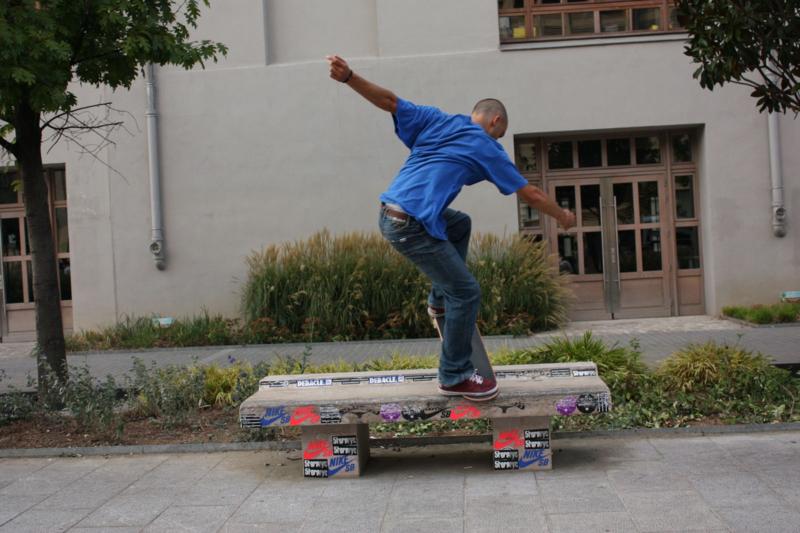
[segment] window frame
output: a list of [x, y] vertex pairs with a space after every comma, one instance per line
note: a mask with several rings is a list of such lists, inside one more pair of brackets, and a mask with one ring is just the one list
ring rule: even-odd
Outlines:
[[[17, 204], [0, 204], [0, 219], [16, 219], [20, 221], [20, 255], [10, 256], [2, 256], [3, 267], [6, 263], [20, 263], [21, 269], [23, 302], [7, 303], [8, 296], [4, 276], [2, 288], [5, 308], [9, 311], [16, 310], [32, 309], [36, 306], [34, 300], [30, 297], [33, 289], [29, 282], [27, 270], [30, 263], [32, 269], [32, 256], [28, 247], [28, 230], [24, 208], [24, 200], [22, 190], [17, 190]], [[58, 248], [57, 233], [56, 208], [66, 208], [68, 218], [68, 194], [66, 184], [66, 170], [64, 165], [45, 165], [44, 170], [47, 187], [48, 210], [50, 219], [54, 248], [56, 255], [56, 265], [61, 260], [65, 259], [71, 262], [71, 254], [69, 250], [69, 230], [67, 229], [68, 252], [59, 252]], [[65, 196], [64, 200], [55, 200], [55, 176], [57, 172], [62, 172], [65, 180], [64, 187]], [[16, 174], [19, 180], [19, 173], [16, 168], [0, 168], [0, 174]], [[60, 272], [57, 272], [57, 280], [59, 287], [59, 296], [62, 292]], [[60, 299], [63, 306], [71, 306], [72, 300]], [[5, 276], [5, 268], [2, 275]]]
[[[681, 27], [672, 28], [672, 14], [676, 6], [674, 0], [585, 0], [577, 2], [562, 0], [557, 3], [543, 3], [539, 0], [524, 0], [524, 8], [501, 9], [498, 2], [498, 33], [501, 45], [530, 42], [546, 42], [604, 38], [612, 38], [658, 34], [685, 33], [685, 29]], [[499, 27], [500, 17], [525, 16], [525, 38], [504, 38], [500, 33]], [[561, 14], [561, 36], [536, 36], [536, 16]], [[659, 28], [655, 29], [633, 30], [634, 9], [650, 9], [659, 8]], [[570, 34], [568, 30], [569, 14], [592, 12], [594, 24], [594, 32], [579, 34]], [[625, 31], [604, 32], [601, 25], [600, 12], [625, 10], [626, 20], [626, 27]]]

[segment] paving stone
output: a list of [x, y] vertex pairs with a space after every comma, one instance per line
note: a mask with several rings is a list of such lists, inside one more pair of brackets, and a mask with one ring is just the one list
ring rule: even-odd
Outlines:
[[171, 500], [166, 493], [162, 492], [151, 494], [137, 494], [129, 493], [127, 489], [98, 508], [77, 525], [81, 527], [96, 527], [145, 526], [151, 522], [166, 509], [170, 506]]
[[0, 481], [7, 482], [13, 482], [20, 478], [28, 476], [52, 463], [53, 459], [38, 459], [7, 459], [0, 463]]
[[129, 482], [125, 481], [117, 482], [98, 482], [88, 481], [84, 478], [67, 486], [38, 504], [34, 509], [41, 510], [55, 509], [59, 510], [82, 509], [95, 509], [119, 493], [127, 487]]
[[539, 488], [545, 511], [549, 513], [592, 512], [620, 511], [624, 510], [622, 503], [610, 484], [609, 480], [583, 480], [576, 478], [560, 480], [554, 478], [546, 480], [538, 480]]
[[607, 470], [607, 474], [614, 488], [620, 492], [625, 492], [679, 490], [690, 490], [692, 486], [688, 478], [681, 472], [662, 462], [644, 461], [638, 462], [621, 464]]
[[536, 478], [533, 472], [519, 472], [494, 471], [487, 473], [477, 473], [467, 475], [465, 481], [465, 495], [467, 499], [485, 496], [514, 497], [519, 496], [535, 496], [539, 494]]
[[238, 481], [234, 478], [220, 480], [204, 478], [175, 497], [174, 504], [184, 506], [241, 505], [254, 491], [259, 485], [259, 481], [247, 480]]
[[143, 529], [139, 527], [74, 527], [69, 530], [69, 533], [140, 533]]
[[739, 508], [734, 507], [718, 509], [717, 513], [730, 527], [735, 532], [745, 532], [760, 533], [764, 532], [777, 533], [796, 533], [800, 528], [800, 514], [796, 510], [783, 507], [755, 506], [757, 507]]
[[176, 531], [186, 531], [200, 533], [213, 533], [219, 530], [236, 507], [230, 506], [173, 506], [168, 508], [144, 529], [144, 533], [170, 533]]
[[302, 524], [301, 522], [260, 523], [250, 524], [246, 523], [226, 522], [219, 531], [221, 533], [285, 533], [289, 532], [300, 531]]
[[395, 522], [411, 516], [422, 518], [438, 518], [449, 519], [462, 517], [464, 512], [463, 484], [423, 482], [402, 485], [398, 482], [392, 491], [386, 513], [386, 519]]
[[69, 533], [141, 533], [142, 528], [138, 527], [74, 527], [69, 529]]
[[387, 520], [384, 523], [381, 532], [392, 533], [462, 533], [464, 530], [464, 523], [463, 518], [433, 518], [419, 519], [389, 520], [387, 516]]
[[744, 508], [750, 508], [764, 506], [774, 506], [780, 502], [780, 496], [753, 474], [742, 474], [727, 475], [708, 475], [698, 476], [691, 481], [694, 487], [708, 504], [714, 508], [738, 506]]
[[294, 484], [284, 483], [269, 485], [262, 485], [248, 497], [230, 519], [230, 523], [243, 524], [282, 523], [302, 523], [306, 517], [320, 501], [324, 485], [329, 480], [304, 480], [300, 479]]
[[11, 520], [21, 513], [34, 506], [47, 497], [43, 495], [38, 496], [24, 495], [0, 494], [0, 526]]
[[716, 529], [725, 529], [725, 525], [715, 516], [712, 510], [695, 491], [664, 491], [660, 492], [619, 493], [625, 508], [633, 519], [639, 530], [644, 532], [665, 531], [690, 531]]
[[467, 497], [465, 504], [465, 530], [470, 531], [480, 532], [515, 531], [546, 531], [547, 527], [542, 510], [542, 503], [537, 495], [523, 495], [512, 496], [476, 497]]
[[0, 527], [0, 532], [18, 533], [33, 532], [39, 533], [44, 531], [53, 532], [58, 532], [65, 531], [78, 522], [90, 511], [86, 510], [53, 510], [49, 511], [39, 510], [30, 510], [21, 514], [11, 521]]
[[634, 533], [639, 531], [627, 512], [594, 512], [587, 513], [549, 514], [547, 517], [550, 533]]

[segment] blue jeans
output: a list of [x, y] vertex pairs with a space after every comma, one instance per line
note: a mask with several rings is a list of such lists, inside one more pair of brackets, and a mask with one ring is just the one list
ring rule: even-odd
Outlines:
[[479, 308], [481, 295], [479, 284], [467, 268], [466, 262], [471, 230], [471, 220], [468, 215], [452, 209], [446, 209], [443, 215], [446, 222], [446, 233], [449, 240], [443, 241], [432, 237], [414, 217], [404, 221], [392, 220], [381, 208], [379, 225], [382, 234], [396, 250], [414, 263], [433, 283], [428, 301], [429, 305], [445, 308], [445, 323], [439, 369], [439, 383], [448, 386], [458, 384], [473, 375], [474, 367], [470, 360], [472, 354], [471, 341]]

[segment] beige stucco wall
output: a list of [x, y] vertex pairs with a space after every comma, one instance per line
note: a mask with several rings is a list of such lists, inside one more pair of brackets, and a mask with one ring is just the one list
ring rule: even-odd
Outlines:
[[[699, 89], [679, 41], [499, 52], [494, 3], [477, 0], [449, 0], [440, 2], [347, 0], [345, 9], [331, 9], [332, 2], [299, 3], [288, 0], [218, 0], [200, 28], [201, 36], [221, 39], [232, 48], [229, 58], [204, 70], [161, 69], [158, 74], [167, 270], [158, 272], [148, 251], [150, 222], [143, 83], [112, 95], [116, 106], [130, 111], [137, 119], [103, 156], [124, 178], [96, 161], [64, 146], [50, 154], [49, 161], [67, 164], [75, 323], [77, 329], [114, 321], [125, 314], [187, 315], [206, 309], [232, 316], [238, 312], [238, 291], [246, 275], [244, 257], [265, 244], [304, 238], [323, 227], [335, 232], [375, 230], [378, 198], [408, 153], [393, 134], [391, 118], [363, 101], [347, 87], [329, 80], [323, 53], [353, 53], [352, 65], [359, 73], [414, 101], [439, 106], [449, 112], [468, 112], [476, 99], [492, 95], [504, 100], [512, 118], [504, 144], [511, 153], [515, 134], [702, 124], [701, 194], [707, 307], [711, 313], [728, 303], [768, 301], [800, 279], [800, 243], [794, 222], [786, 239], [772, 238], [770, 223], [770, 188], [766, 122], [744, 89], [733, 87], [709, 92]], [[485, 183], [464, 190], [454, 205], [471, 213], [477, 232], [516, 233], [516, 202]], [[799, 122], [784, 118], [782, 126], [787, 203], [792, 214], [800, 202]], [[94, 88], [79, 89], [81, 101], [100, 98]]]

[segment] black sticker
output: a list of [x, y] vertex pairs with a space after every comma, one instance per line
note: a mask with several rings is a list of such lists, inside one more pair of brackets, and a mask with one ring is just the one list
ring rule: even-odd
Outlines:
[[591, 413], [595, 411], [597, 407], [597, 401], [595, 397], [591, 394], [583, 394], [578, 397], [576, 405], [578, 410], [582, 413], [587, 414]]
[[493, 452], [494, 464], [494, 470], [514, 470], [519, 469], [519, 451], [514, 449], [512, 450], [496, 450]]
[[571, 373], [570, 369], [566, 368], [560, 368], [556, 369], [551, 369], [550, 372], [550, 377], [571, 377]]
[[527, 430], [527, 428], [524, 432], [524, 439], [544, 439], [549, 440], [550, 436], [549, 435], [549, 429]]
[[334, 406], [320, 406], [319, 410], [320, 414], [320, 424], [336, 424], [341, 423], [342, 418], [340, 412], [338, 408]]
[[524, 448], [532, 450], [541, 449], [549, 449], [550, 447], [549, 429], [525, 430], [524, 431]]
[[332, 439], [333, 454], [339, 456], [358, 456], [358, 445], [356, 436], [333, 436]]
[[304, 477], [323, 478], [328, 478], [328, 459], [324, 460], [304, 460]]

